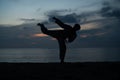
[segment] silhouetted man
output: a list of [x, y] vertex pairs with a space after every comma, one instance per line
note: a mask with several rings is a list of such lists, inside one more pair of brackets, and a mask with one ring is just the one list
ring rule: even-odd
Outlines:
[[71, 42], [75, 40], [76, 36], [77, 36], [76, 31], [80, 30], [80, 28], [81, 28], [79, 24], [75, 24], [74, 27], [72, 27], [69, 25], [65, 24], [61, 21], [55, 17], [52, 18], [55, 20], [55, 24], [56, 23], [62, 28], [64, 29], [62, 30], [48, 30], [44, 25], [44, 24], [39, 23], [36, 25], [41, 26], [41, 31], [45, 34], [49, 35], [57, 39], [59, 44], [60, 52], [60, 58], [62, 64], [64, 61], [64, 59], [66, 51], [66, 46], [65, 42]]

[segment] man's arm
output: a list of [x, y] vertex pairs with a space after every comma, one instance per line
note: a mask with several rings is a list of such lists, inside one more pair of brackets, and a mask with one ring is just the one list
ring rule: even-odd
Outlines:
[[55, 20], [55, 24], [56, 23], [61, 27], [65, 29], [69, 29], [72, 28], [72, 27], [63, 23], [62, 21], [55, 17], [52, 18]]

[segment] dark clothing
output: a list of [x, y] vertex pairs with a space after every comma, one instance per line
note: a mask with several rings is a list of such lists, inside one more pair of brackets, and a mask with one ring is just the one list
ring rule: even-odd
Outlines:
[[[41, 26], [41, 29], [43, 33], [51, 36], [57, 39], [60, 39], [66, 41], [67, 39], [68, 42], [72, 42], [76, 37], [77, 36], [76, 31], [74, 31], [72, 27], [68, 25], [65, 24], [61, 26], [64, 26], [65, 26], [63, 30], [49, 30], [43, 26], [42, 28]], [[62, 28], [63, 28], [64, 27], [62, 27]]]
[[57, 39], [59, 44], [60, 52], [59, 56], [60, 55], [61, 62], [64, 62], [65, 52], [66, 54], [66, 47], [65, 42], [68, 38], [68, 42], [72, 42], [76, 37], [76, 32], [72, 30], [72, 27], [68, 28], [70, 29], [58, 30], [48, 30], [47, 28], [43, 27], [41, 27], [41, 29], [43, 33], [53, 37]]
[[59, 44], [60, 52], [60, 58], [62, 64], [64, 61], [65, 54], [66, 52], [66, 46], [65, 42], [68, 41], [66, 42], [71, 42], [75, 40], [73, 39], [75, 39], [77, 35], [76, 36], [76, 31], [69, 25], [65, 24], [58, 19], [56, 18], [54, 18], [56, 23], [62, 28], [64, 29], [62, 30], [49, 30], [42, 24], [43, 25], [39, 25], [41, 26], [41, 30], [43, 33], [53, 37], [57, 39]]

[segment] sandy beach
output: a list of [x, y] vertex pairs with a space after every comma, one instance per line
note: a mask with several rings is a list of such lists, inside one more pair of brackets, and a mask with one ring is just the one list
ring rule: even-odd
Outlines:
[[120, 62], [91, 62], [79, 63], [75, 62], [77, 63], [66, 63], [62, 64], [58, 63], [0, 63], [0, 78], [1, 78], [0, 80], [8, 79], [10, 80], [15, 79], [18, 80], [16, 79], [35, 80], [120, 80], [120, 68], [119, 70], [120, 66]]

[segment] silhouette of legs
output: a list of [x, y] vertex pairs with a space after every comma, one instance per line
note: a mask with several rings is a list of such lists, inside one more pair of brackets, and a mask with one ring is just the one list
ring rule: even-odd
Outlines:
[[40, 26], [41, 30], [44, 34], [46, 34], [55, 38], [59, 38], [60, 36], [59, 35], [59, 31], [55, 30], [48, 30], [44, 25], [44, 24], [37, 23], [39, 24], [36, 25]]
[[64, 63], [65, 54], [66, 52], [66, 48], [65, 41], [61, 39], [58, 39], [59, 46], [60, 50], [60, 54], [59, 54], [61, 62], [62, 63]]
[[61, 37], [60, 38], [60, 33], [62, 33], [56, 30], [49, 30], [42, 24], [38, 23], [37, 25], [41, 27], [41, 31], [45, 34], [49, 35], [57, 39], [59, 44], [60, 52], [59, 56], [60, 56], [61, 63], [64, 63], [64, 60], [66, 51], [66, 47], [64, 39]]

